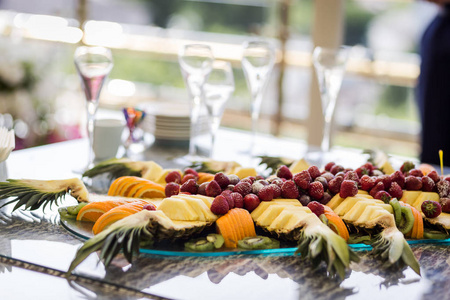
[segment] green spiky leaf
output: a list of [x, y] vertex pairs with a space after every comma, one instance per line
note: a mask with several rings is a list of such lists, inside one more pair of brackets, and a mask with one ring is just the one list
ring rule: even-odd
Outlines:
[[376, 256], [378, 256], [392, 265], [398, 263], [401, 265], [404, 264], [411, 267], [416, 273], [420, 275], [420, 268], [419, 264], [412, 251], [409, 245], [405, 239], [402, 233], [395, 227], [391, 227], [384, 229], [381, 233], [376, 236], [374, 241], [371, 245], [373, 248], [372, 253]]
[[105, 161], [98, 164], [92, 168], [84, 172], [82, 176], [85, 177], [92, 178], [99, 175], [103, 174], [107, 174], [111, 181], [122, 176], [142, 176], [142, 168], [139, 168], [139, 164], [128, 159], [111, 159], [106, 161]]
[[299, 237], [299, 244], [295, 254], [300, 255], [303, 259], [310, 260], [317, 267], [323, 260], [327, 265], [329, 274], [333, 277], [338, 276], [342, 279], [344, 279], [346, 269], [348, 268], [351, 261], [359, 262], [359, 257], [351, 250], [345, 240], [319, 221], [321, 223], [314, 225], [309, 225], [302, 230]]
[[262, 159], [261, 160], [259, 164], [262, 165], [266, 164], [267, 169], [272, 169], [273, 172], [275, 172], [278, 168], [279, 167], [283, 165], [289, 166], [295, 161], [292, 159], [279, 157], [265, 156], [257, 156]]
[[[0, 182], [0, 199], [4, 199], [12, 197], [13, 199], [3, 204], [0, 208], [12, 203], [16, 203], [13, 209], [13, 212], [23, 206], [29, 210], [35, 210], [44, 205], [44, 209], [49, 204], [54, 204], [58, 205], [58, 200], [62, 200], [68, 192], [68, 187], [61, 187], [52, 191], [40, 189], [42, 181], [32, 181], [8, 179], [6, 182]], [[38, 183], [37, 185], [33, 185], [34, 182]]]
[[198, 172], [202, 172], [214, 174], [221, 172], [225, 172], [226, 173], [232, 169], [241, 165], [233, 161], [226, 161], [208, 160], [204, 160], [202, 161], [193, 161], [189, 168], [195, 169]]
[[109, 227], [84, 243], [81, 248], [77, 251], [76, 255], [69, 268], [66, 274], [70, 274], [74, 269], [92, 253], [100, 250], [100, 259], [104, 261], [105, 267], [109, 265], [115, 256], [122, 250], [127, 261], [131, 263], [134, 255], [139, 253], [139, 246], [142, 239], [153, 240], [153, 234], [148, 230], [147, 225], [149, 224], [151, 213], [145, 209], [135, 214], [129, 216], [114, 223]]

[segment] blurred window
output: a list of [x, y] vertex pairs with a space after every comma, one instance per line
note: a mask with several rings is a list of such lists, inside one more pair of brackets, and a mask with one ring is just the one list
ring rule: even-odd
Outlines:
[[[86, 43], [103, 44], [114, 49], [115, 66], [110, 78], [133, 82], [133, 97], [126, 93], [116, 93], [118, 87], [108, 87], [103, 105], [111, 108], [119, 107], [125, 103], [138, 103], [162, 98], [183, 101], [188, 97], [179, 69], [176, 54], [181, 43], [196, 41], [210, 43], [219, 57], [231, 60], [235, 68], [236, 92], [229, 102], [226, 115], [222, 125], [249, 128], [249, 110], [250, 97], [240, 65], [240, 47], [243, 41], [255, 35], [270, 37], [279, 48], [280, 38], [281, 14], [279, 10], [282, 1], [264, 0], [142, 0], [43, 0], [39, 1], [17, 0], [0, 0], [0, 30], [5, 38], [13, 39], [18, 35], [43, 40], [60, 41], [57, 46], [61, 53], [57, 58], [61, 64], [60, 71], [70, 75], [75, 80], [71, 57], [79, 33], [72, 30], [78, 26], [77, 19], [83, 15], [88, 22], [84, 26]], [[345, 31], [344, 44], [357, 46], [348, 69], [338, 101], [335, 117], [336, 127], [335, 144], [339, 145], [369, 148], [374, 147], [401, 154], [417, 156], [419, 123], [414, 97], [414, 87], [418, 75], [419, 57], [417, 53], [418, 41], [425, 27], [436, 12], [436, 7], [422, 1], [394, 0], [353, 0], [344, 2]], [[279, 127], [281, 135], [305, 139], [308, 129], [305, 121], [309, 114], [309, 106], [311, 35], [314, 13], [313, 0], [283, 0], [291, 5], [288, 16], [289, 37], [286, 43], [286, 67], [284, 75], [283, 88], [282, 120]], [[61, 17], [68, 20], [65, 33], [70, 29], [72, 40], [61, 38], [68, 34], [41, 36], [31, 35], [31, 29], [17, 28], [13, 18], [18, 13]], [[274, 129], [273, 119], [278, 110], [276, 75], [280, 72], [276, 69], [263, 103], [260, 130], [268, 132]], [[67, 88], [67, 81], [60, 88]]]

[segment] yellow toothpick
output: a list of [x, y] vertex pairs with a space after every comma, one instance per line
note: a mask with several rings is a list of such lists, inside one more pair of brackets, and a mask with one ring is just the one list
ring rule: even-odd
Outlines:
[[441, 169], [441, 176], [445, 175], [443, 173], [443, 151], [441, 150], [439, 150], [440, 165]]

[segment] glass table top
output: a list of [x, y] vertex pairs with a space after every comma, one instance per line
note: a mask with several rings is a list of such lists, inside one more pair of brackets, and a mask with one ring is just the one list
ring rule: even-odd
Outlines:
[[[116, 258], [106, 270], [96, 253], [91, 254], [73, 273], [89, 283], [83, 290], [98, 296], [106, 295], [94, 288], [96, 283], [103, 283], [143, 293], [125, 299], [139, 299], [145, 296], [157, 299], [235, 299], [381, 299], [396, 297], [403, 299], [446, 298], [448, 294], [446, 290], [450, 277], [450, 247], [446, 245], [420, 244], [410, 246], [421, 264], [421, 277], [408, 268], [388, 268], [365, 251], [357, 253], [361, 258], [360, 263], [351, 263], [351, 271], [347, 272], [345, 280], [341, 281], [327, 277], [324, 264], [314, 270], [308, 261], [301, 260], [298, 256], [237, 255], [226, 257], [170, 257], [158, 255], [142, 254], [130, 264], [122, 257]], [[77, 250], [84, 240], [71, 234], [60, 224], [56, 206], [32, 212], [20, 210], [13, 212], [11, 205], [0, 209], [0, 258], [42, 266], [41, 273], [15, 266], [0, 267], [0, 288], [11, 281], [16, 285], [20, 274], [34, 281], [38, 276], [43, 290], [49, 290], [55, 284], [55, 289], [66, 288], [69, 283], [62, 278], [49, 275], [55, 270], [61, 273], [66, 272]], [[58, 179], [78, 176], [71, 172], [85, 161], [84, 156], [79, 154], [87, 147], [85, 139], [62, 143], [13, 152], [8, 161], [9, 178]], [[169, 168], [171, 154], [185, 150], [179, 149], [162, 156], [160, 152], [150, 150], [148, 157]], [[90, 299], [74, 290], [72, 294], [65, 294], [61, 299]], [[0, 289], [0, 299], [22, 299], [15, 296], [22, 294], [6, 294], [5, 289]], [[295, 154], [301, 146], [294, 142], [283, 147]], [[72, 205], [77, 202], [68, 196], [60, 205]], [[6, 200], [0, 200], [1, 205]]]

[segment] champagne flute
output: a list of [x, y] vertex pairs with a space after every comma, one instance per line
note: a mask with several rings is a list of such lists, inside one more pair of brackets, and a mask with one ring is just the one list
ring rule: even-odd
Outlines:
[[100, 93], [105, 80], [113, 67], [113, 63], [111, 51], [109, 49], [102, 47], [95, 47], [81, 46], [76, 49], [74, 56], [74, 62], [78, 73], [81, 79], [82, 86], [85, 93], [87, 113], [87, 129], [89, 142], [88, 161], [87, 168], [92, 167], [93, 161], [93, 144], [94, 134], [93, 136], [95, 117], [98, 106]]
[[226, 103], [235, 90], [233, 71], [230, 63], [222, 60], [215, 60], [213, 63], [211, 72], [208, 77], [204, 85], [205, 93], [205, 102], [209, 117], [210, 124], [211, 147], [209, 157], [212, 158], [214, 150], [216, 134], [222, 118]]
[[190, 162], [198, 160], [196, 145], [196, 141], [198, 133], [199, 117], [204, 100], [204, 84], [211, 70], [214, 59], [211, 48], [209, 46], [201, 44], [188, 44], [181, 48], [178, 57], [182, 74], [191, 97], [190, 106], [190, 120], [191, 124], [190, 133], [189, 154], [183, 158]]
[[248, 87], [251, 93], [252, 100], [251, 104], [252, 134], [249, 152], [250, 156], [254, 156], [254, 150], [256, 139], [257, 127], [263, 95], [266, 86], [269, 80], [271, 71], [272, 71], [275, 61], [275, 50], [269, 42], [265, 41], [252, 41], [244, 43], [243, 48], [242, 66], [246, 79]]
[[313, 52], [313, 62], [318, 80], [321, 98], [322, 107], [322, 111], [324, 119], [323, 133], [323, 137], [321, 145], [321, 156], [322, 158], [330, 152], [331, 124], [332, 118], [336, 104], [337, 97], [340, 90], [344, 75], [347, 62], [351, 48], [346, 46], [341, 46], [333, 49], [331, 48], [316, 47]]

